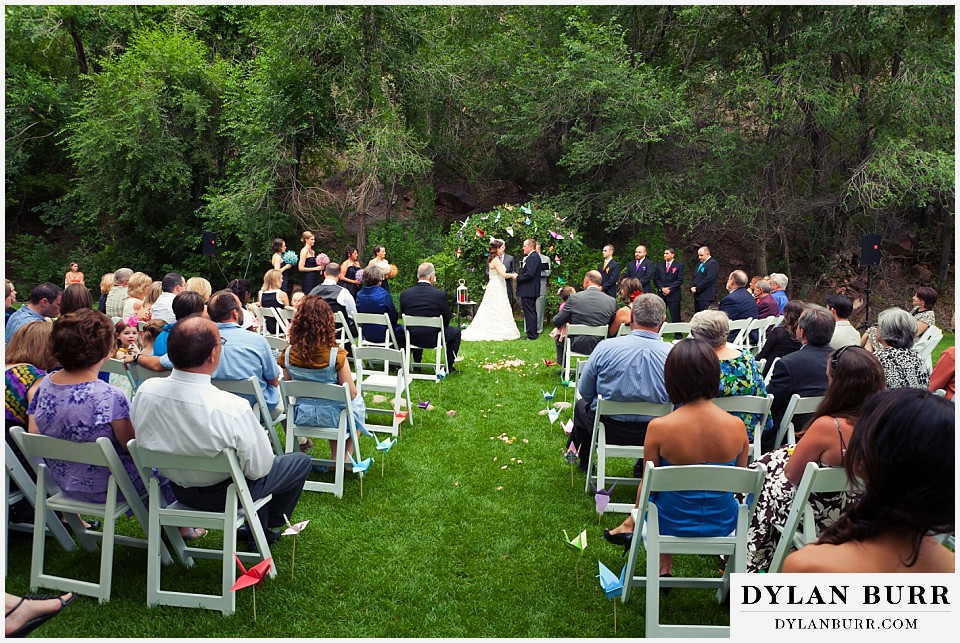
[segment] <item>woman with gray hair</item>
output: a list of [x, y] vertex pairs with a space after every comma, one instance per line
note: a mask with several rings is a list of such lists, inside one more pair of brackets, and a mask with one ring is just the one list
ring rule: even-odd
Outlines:
[[[766, 396], [767, 394], [760, 369], [751, 354], [728, 345], [729, 319], [726, 313], [716, 310], [705, 310], [696, 313], [691, 319], [691, 337], [706, 340], [714, 350], [720, 362], [721, 377], [718, 397], [726, 397], [742, 395]], [[753, 443], [755, 429], [761, 418], [760, 414], [733, 413], [744, 421], [749, 439]], [[772, 418], [768, 417], [765, 427], [759, 427], [764, 430], [773, 428]]]
[[873, 345], [875, 355], [883, 367], [887, 388], [895, 388], [906, 387], [926, 389], [929, 382], [929, 375], [922, 357], [912, 349], [915, 340], [918, 323], [916, 319], [905, 310], [896, 307], [882, 311], [878, 317], [876, 338], [877, 342]]

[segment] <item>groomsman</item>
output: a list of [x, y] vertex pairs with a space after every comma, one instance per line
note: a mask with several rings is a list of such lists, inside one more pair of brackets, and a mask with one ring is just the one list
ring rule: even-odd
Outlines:
[[695, 312], [708, 309], [715, 300], [716, 294], [716, 282], [719, 272], [719, 263], [711, 257], [709, 248], [703, 245], [698, 251], [699, 264], [692, 277], [690, 290], [694, 295]]
[[603, 262], [599, 264], [597, 270], [602, 274], [602, 281], [601, 288], [604, 293], [611, 297], [616, 298], [616, 291], [620, 277], [621, 271], [619, 263], [613, 258], [614, 248], [612, 244], [608, 244], [603, 247]]
[[658, 292], [663, 299], [669, 312], [671, 322], [680, 322], [681, 288], [684, 279], [683, 264], [674, 260], [675, 253], [673, 248], [668, 248], [664, 250], [664, 261], [656, 263], [654, 279]]
[[536, 250], [541, 260], [540, 287], [540, 293], [536, 301], [537, 327], [537, 331], [538, 337], [543, 331], [547, 286], [547, 282], [548, 278], [551, 274], [551, 267], [550, 258], [541, 252], [541, 244], [536, 241]]
[[630, 278], [637, 278], [641, 283], [643, 293], [648, 293], [652, 292], [650, 282], [654, 272], [654, 265], [652, 261], [646, 257], [647, 251], [645, 245], [638, 245], [635, 250], [635, 260], [627, 264], [626, 275]]

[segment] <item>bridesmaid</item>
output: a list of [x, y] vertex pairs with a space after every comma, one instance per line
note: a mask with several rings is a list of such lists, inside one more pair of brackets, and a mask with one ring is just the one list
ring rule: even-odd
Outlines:
[[305, 294], [309, 294], [311, 290], [317, 286], [320, 282], [319, 273], [323, 268], [318, 265], [314, 246], [316, 239], [314, 234], [309, 231], [305, 231], [302, 235], [301, 239], [305, 246], [300, 250], [298, 270], [302, 273], [301, 282], [302, 290]]
[[281, 272], [282, 276], [282, 284], [280, 289], [285, 293], [289, 295], [289, 278], [288, 271], [293, 265], [284, 262], [282, 256], [287, 249], [284, 239], [276, 238], [272, 242], [272, 246], [273, 254], [271, 258], [272, 268]]
[[348, 290], [355, 299], [359, 288], [360, 282], [356, 277], [356, 271], [362, 267], [358, 259], [358, 249], [352, 246], [347, 248], [344, 259], [341, 265], [341, 269], [339, 278], [342, 286]]
[[378, 244], [373, 247], [374, 257], [368, 262], [368, 266], [376, 266], [380, 268], [382, 280], [380, 286], [389, 292], [388, 277], [390, 270], [389, 263], [386, 258], [386, 250], [384, 246], [380, 244]]

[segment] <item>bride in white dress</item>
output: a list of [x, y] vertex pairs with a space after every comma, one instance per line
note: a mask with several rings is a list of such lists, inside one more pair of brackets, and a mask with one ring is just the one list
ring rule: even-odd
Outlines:
[[505, 247], [502, 241], [494, 239], [491, 243], [488, 262], [489, 266], [489, 281], [482, 300], [472, 322], [462, 333], [462, 341], [498, 341], [519, 339], [520, 335], [507, 296], [506, 279], [516, 279], [516, 273], [507, 273], [501, 259], [505, 251]]

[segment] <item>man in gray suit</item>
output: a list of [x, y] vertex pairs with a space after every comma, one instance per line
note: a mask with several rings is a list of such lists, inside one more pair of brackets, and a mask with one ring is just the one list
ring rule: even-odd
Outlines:
[[536, 249], [541, 259], [540, 288], [540, 295], [537, 299], [536, 304], [536, 309], [538, 324], [538, 335], [543, 333], [543, 323], [545, 314], [545, 310], [547, 286], [547, 280], [551, 273], [551, 267], [550, 258], [541, 253], [541, 247], [539, 241], [536, 245]]
[[[554, 326], [559, 327], [568, 323], [592, 326], [609, 326], [616, 313], [616, 303], [614, 299], [605, 294], [601, 288], [603, 277], [599, 271], [592, 270], [587, 272], [584, 278], [582, 291], [572, 294], [567, 301], [565, 306], [553, 319]], [[576, 336], [571, 338], [571, 348], [578, 353], [589, 355], [603, 338], [594, 336]]]

